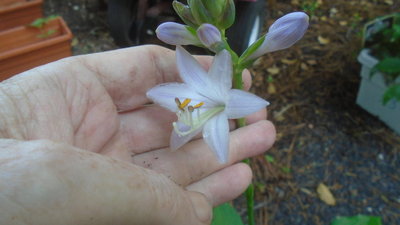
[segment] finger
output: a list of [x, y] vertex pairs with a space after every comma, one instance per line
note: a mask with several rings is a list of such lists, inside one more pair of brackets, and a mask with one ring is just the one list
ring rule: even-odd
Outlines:
[[205, 178], [188, 186], [187, 190], [195, 191], [203, 193], [214, 206], [230, 201], [237, 197], [242, 193], [243, 193], [250, 183], [252, 176], [252, 172], [250, 168], [247, 164], [239, 163], [223, 169]]
[[242, 72], [243, 88], [244, 90], [248, 91], [250, 89], [252, 82], [252, 78], [250, 72], [246, 69]]
[[188, 185], [221, 169], [246, 158], [261, 154], [271, 147], [275, 139], [275, 129], [271, 122], [263, 120], [231, 132], [230, 139], [229, 160], [227, 164], [220, 164], [214, 154], [203, 140], [195, 140], [185, 145], [180, 149], [171, 152], [168, 148], [135, 155], [132, 159], [135, 164], [153, 169], [166, 175], [176, 182], [182, 185]]
[[[148, 105], [150, 106], [145, 106], [137, 110], [124, 113], [120, 113], [119, 117], [120, 123], [118, 134], [113, 137], [99, 152], [100, 152], [121, 160], [130, 161], [131, 153], [142, 153], [156, 149], [168, 147], [172, 130], [172, 124], [177, 118], [175, 114], [157, 105]], [[246, 117], [246, 123], [251, 124], [261, 120], [266, 120], [266, 109], [263, 109], [258, 112], [252, 114]], [[232, 130], [236, 127], [235, 121], [231, 120], [230, 123]], [[202, 137], [200, 135], [194, 138], [197, 139]]]
[[25, 223], [28, 219], [32, 224], [64, 224], [147, 224], [162, 225], [173, 224], [184, 225], [191, 224], [202, 225], [209, 224], [211, 217], [211, 206], [203, 195], [193, 192], [186, 191], [161, 174], [125, 162], [113, 160], [95, 153], [81, 150], [65, 144], [59, 144], [48, 141], [14, 142], [0, 142], [0, 187], [4, 202], [0, 205], [1, 220], [7, 224]]
[[259, 111], [254, 113], [247, 116], [246, 116], [245, 120], [246, 118], [246, 124], [252, 124], [257, 122], [261, 120], [266, 120], [267, 118], [267, 110], [268, 109], [264, 108], [263, 109]]

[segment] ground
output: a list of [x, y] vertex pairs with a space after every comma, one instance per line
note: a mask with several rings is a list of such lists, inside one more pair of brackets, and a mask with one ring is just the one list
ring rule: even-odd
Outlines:
[[[267, 55], [258, 60], [251, 70], [254, 81], [252, 90], [271, 102], [269, 109], [269, 119], [275, 123], [278, 132], [276, 145], [265, 155], [252, 159], [256, 189], [256, 224], [290, 225], [313, 224], [317, 225], [328, 224], [337, 216], [350, 216], [360, 214], [380, 216], [384, 224], [400, 224], [400, 137], [379, 120], [362, 109], [355, 102], [360, 80], [360, 66], [356, 59], [357, 55], [361, 48], [361, 37], [362, 25], [373, 18], [400, 10], [399, 0], [268, 0], [266, 27], [283, 14], [297, 10], [306, 10], [311, 16], [310, 27], [304, 38], [292, 48]], [[45, 11], [47, 15], [54, 14], [62, 15], [67, 22], [75, 36], [72, 44], [74, 54], [82, 54], [103, 51], [117, 48], [110, 35], [106, 18], [106, 3], [95, 0], [80, 1], [76, 0], [59, 1], [55, 0], [45, 0]], [[336, 201], [335, 205], [329, 205], [322, 201], [316, 191], [321, 184], [329, 189]], [[244, 215], [245, 211], [243, 198], [239, 198], [235, 203], [236, 208]]]

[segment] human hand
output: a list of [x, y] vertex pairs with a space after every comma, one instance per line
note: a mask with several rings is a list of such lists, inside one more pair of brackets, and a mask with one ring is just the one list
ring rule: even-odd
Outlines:
[[[245, 190], [251, 179], [251, 171], [247, 165], [238, 162], [245, 158], [260, 154], [273, 144], [275, 137], [274, 127], [266, 118], [265, 110], [250, 116], [247, 120], [250, 125], [233, 131], [230, 138], [230, 158], [228, 163], [221, 165], [202, 139], [194, 140], [175, 152], [168, 149], [170, 131], [176, 115], [156, 105], [147, 105], [146, 91], [157, 84], [180, 80], [176, 70], [174, 51], [155, 46], [143, 46], [108, 52], [68, 58], [26, 72], [0, 84], [0, 100], [2, 107], [0, 111], [0, 198], [7, 200], [0, 202], [0, 222], [6, 224], [32, 223], [39, 224], [209, 224], [211, 217], [211, 207], [233, 199]], [[249, 89], [250, 77], [247, 72], [243, 77]], [[205, 66], [209, 65], [209, 58], [201, 57]], [[31, 141], [44, 138], [46, 141]]]

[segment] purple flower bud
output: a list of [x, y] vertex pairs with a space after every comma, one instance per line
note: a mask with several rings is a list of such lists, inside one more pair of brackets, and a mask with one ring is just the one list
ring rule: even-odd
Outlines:
[[221, 34], [217, 27], [214, 26], [210, 24], [202, 24], [197, 30], [197, 35], [202, 44], [208, 48], [212, 48], [216, 47], [217, 44], [221, 43]]
[[162, 41], [168, 44], [175, 45], [199, 45], [201, 44], [197, 37], [193, 33], [188, 30], [188, 26], [172, 22], [168, 22], [160, 24], [156, 30], [157, 37]]
[[290, 47], [302, 38], [308, 27], [309, 23], [309, 19], [308, 15], [302, 12], [294, 12], [286, 15], [280, 18], [273, 23], [270, 27], [268, 32], [265, 37], [265, 39], [259, 48], [252, 54], [247, 58], [253, 59], [258, 57], [266, 53], [284, 49]]

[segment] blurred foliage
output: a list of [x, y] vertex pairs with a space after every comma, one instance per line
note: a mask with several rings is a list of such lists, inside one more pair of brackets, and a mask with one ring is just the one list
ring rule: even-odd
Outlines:
[[386, 104], [392, 99], [399, 101], [400, 97], [400, 93], [399, 88], [400, 84], [397, 80], [400, 76], [400, 13], [396, 13], [391, 15], [379, 18], [371, 23], [366, 25], [365, 32], [365, 47], [371, 49], [371, 54], [379, 60], [378, 64], [375, 65], [371, 71], [371, 75], [375, 74], [378, 71], [384, 74], [385, 81], [389, 88], [385, 92], [383, 98], [383, 103]]
[[346, 217], [338, 217], [332, 221], [331, 225], [382, 225], [381, 219], [380, 217], [363, 215], [356, 215], [358, 216]]

